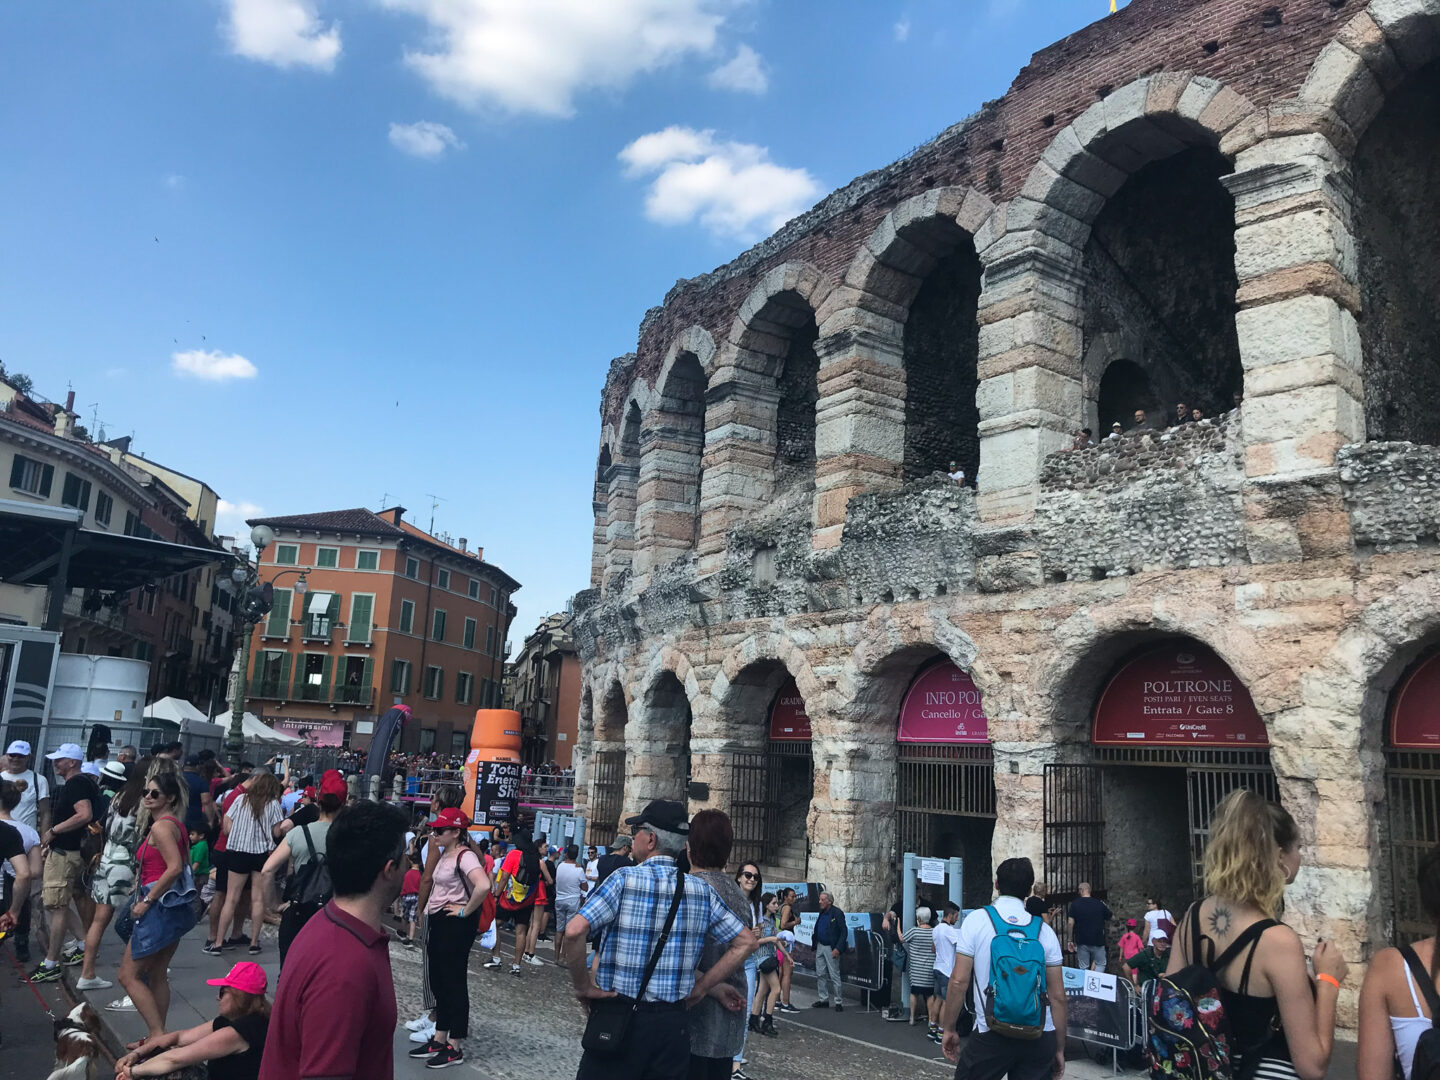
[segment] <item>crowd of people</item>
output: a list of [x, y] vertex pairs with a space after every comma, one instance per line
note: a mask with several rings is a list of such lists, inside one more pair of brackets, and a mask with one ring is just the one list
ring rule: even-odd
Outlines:
[[[424, 1012], [409, 1021], [414, 1059], [435, 1070], [463, 1063], [472, 1021], [467, 965], [477, 943], [500, 969], [498, 927], [515, 930], [512, 974], [520, 976], [553, 919], [555, 960], [567, 971], [587, 1019], [578, 1079], [660, 1077], [745, 1080], [747, 1038], [779, 1036], [776, 1017], [789, 1011], [797, 914], [794, 890], [766, 890], [760, 866], [748, 861], [730, 870], [734, 833], [725, 813], [657, 800], [626, 822], [632, 831], [604, 854], [498, 826], [486, 840], [473, 839], [458, 786], [442, 788], [420, 829], [391, 804], [351, 800], [339, 772], [283, 779], [264, 768], [225, 769], [202, 755], [179, 761], [167, 753], [104, 764], [93, 777], [78, 744], [63, 744], [47, 755], [58, 781], [54, 795], [32, 766], [30, 745], [11, 742], [0, 779], [0, 859], [5, 869], [0, 928], [16, 941], [35, 881], [49, 933], [31, 980], [53, 980], [63, 964], [82, 964], [81, 989], [105, 988], [94, 966], [111, 923], [123, 941], [118, 977], [148, 1031], [117, 1064], [117, 1078], [164, 1076], [201, 1063], [217, 1078], [391, 1077], [397, 1015], [385, 918], [400, 911], [410, 944], [423, 945]], [[1152, 1001], [1148, 1043], [1156, 1067], [1191, 1076], [1167, 1032], [1188, 1007], [1208, 1009], [1208, 1028], [1225, 1036], [1233, 1074], [1257, 1080], [1321, 1080], [1334, 1047], [1336, 1001], [1349, 969], [1338, 948], [1322, 940], [1307, 959], [1296, 933], [1281, 921], [1283, 892], [1300, 868], [1299, 830], [1283, 808], [1240, 790], [1218, 807], [1205, 856], [1205, 896], [1177, 916], [1153, 896], [1120, 934], [1118, 966]], [[1106, 930], [1115, 913], [1084, 884], [1067, 908], [1054, 904], [1027, 859], [1009, 859], [996, 869], [994, 902], [965, 916], [955, 904], [917, 910], [911, 930], [886, 912], [886, 1002], [903, 969], [913, 990], [907, 1016], [957, 1064], [956, 1078], [1038, 1080], [1063, 1073], [1067, 1002], [1060, 970], [1070, 949], [1071, 966], [1100, 972], [1110, 966]], [[1413, 1077], [1421, 1040], [1440, 1011], [1440, 952], [1433, 937], [1376, 955], [1360, 991], [1359, 1080]], [[169, 1031], [169, 957], [208, 907], [207, 953], [260, 948], [260, 926], [280, 922], [282, 973], [272, 1002], [264, 969], [247, 959], [211, 981], [220, 995], [213, 1021]], [[825, 892], [811, 930], [818, 981], [815, 1008], [844, 1009], [839, 963], [845, 943], [845, 915]], [[1440, 924], [1439, 848], [1420, 863], [1420, 899]], [[898, 1003], [885, 1009], [886, 1019], [906, 1018]]]

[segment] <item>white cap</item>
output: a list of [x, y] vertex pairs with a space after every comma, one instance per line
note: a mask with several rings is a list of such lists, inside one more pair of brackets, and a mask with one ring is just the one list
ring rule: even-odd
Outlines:
[[61, 745], [55, 751], [46, 755], [47, 760], [69, 759], [84, 762], [84, 754], [77, 743], [66, 743]]
[[101, 770], [98, 762], [84, 762], [81, 767], [82, 773], [93, 776], [97, 778], [101, 776]]
[[1151, 932], [1151, 940], [1168, 940], [1168, 936], [1166, 932], [1157, 928]]
[[33, 752], [29, 742], [22, 740], [16, 740], [8, 745], [6, 752], [8, 755], [23, 756], [28, 756]]

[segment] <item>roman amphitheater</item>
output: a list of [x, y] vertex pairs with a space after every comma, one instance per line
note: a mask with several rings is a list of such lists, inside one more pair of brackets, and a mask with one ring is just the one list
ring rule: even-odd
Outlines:
[[[575, 631], [586, 669], [578, 759], [591, 841], [606, 842], [623, 813], [663, 796], [732, 813], [740, 856], [759, 859], [771, 879], [825, 882], [848, 911], [891, 905], [900, 853], [963, 858], [966, 903], [984, 902], [994, 861], [1027, 854], [1059, 895], [1088, 879], [1126, 914], [1157, 893], [1176, 910], [1193, 894], [1211, 808], [1236, 784], [1277, 796], [1303, 826], [1305, 867], [1287, 895], [1286, 917], [1307, 940], [1336, 939], [1353, 964], [1396, 937], [1426, 932], [1411, 885], [1417, 854], [1440, 839], [1440, 201], [1440, 0], [1137, 0], [1035, 56], [1007, 93], [896, 163], [860, 177], [724, 267], [678, 284], [642, 319], [636, 351], [612, 361], [601, 397], [591, 589], [576, 597]], [[1205, 420], [1168, 428], [1178, 402], [1201, 410]], [[1105, 436], [1143, 407], [1149, 426]], [[1071, 449], [1086, 426], [1098, 445]]]

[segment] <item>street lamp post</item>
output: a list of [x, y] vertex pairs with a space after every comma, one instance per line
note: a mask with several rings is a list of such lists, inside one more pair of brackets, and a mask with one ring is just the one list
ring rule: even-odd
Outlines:
[[287, 570], [279, 573], [267, 583], [261, 584], [259, 578], [259, 564], [264, 551], [275, 539], [274, 531], [266, 525], [256, 525], [251, 532], [251, 540], [257, 552], [254, 565], [237, 566], [231, 571], [235, 595], [239, 598], [238, 615], [244, 625], [241, 663], [235, 682], [235, 691], [226, 743], [226, 749], [234, 765], [239, 765], [244, 749], [243, 715], [248, 686], [248, 676], [254, 626], [267, 616], [270, 606], [270, 585], [289, 574], [300, 574], [294, 590], [301, 596], [305, 593], [308, 570]]

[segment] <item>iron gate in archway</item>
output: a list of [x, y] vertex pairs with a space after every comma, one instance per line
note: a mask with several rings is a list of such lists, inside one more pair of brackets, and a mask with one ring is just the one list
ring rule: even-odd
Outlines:
[[588, 842], [608, 846], [614, 841], [623, 804], [624, 780], [626, 752], [622, 750], [596, 751], [592, 760], [592, 783], [589, 810]]
[[736, 752], [731, 754], [731, 792], [730, 815], [734, 836], [732, 863], [749, 861], [761, 866], [774, 866], [780, 854], [781, 836], [780, 814], [785, 795], [783, 788], [783, 766], [786, 760], [812, 762], [812, 753], [810, 741], [788, 741], [774, 740], [761, 752]]
[[1440, 752], [1388, 749], [1386, 753], [1386, 798], [1388, 818], [1392, 897], [1393, 939], [1396, 943], [1412, 942], [1433, 934], [1436, 928], [1426, 917], [1420, 902], [1418, 888], [1419, 861], [1440, 842]]

